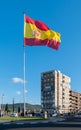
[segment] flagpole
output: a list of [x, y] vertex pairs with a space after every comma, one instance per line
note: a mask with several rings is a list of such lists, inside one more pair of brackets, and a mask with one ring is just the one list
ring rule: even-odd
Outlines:
[[[26, 86], [26, 81], [25, 83], [26, 79], [25, 81], [26, 77], [26, 69], [25, 64], [26, 66], [26, 61], [25, 48], [25, 44], [23, 47], [23, 55], [24, 61], [23, 60], [24, 64], [23, 72], [24, 70], [23, 74], [24, 72], [24, 78], [23, 89], [23, 93], [24, 105], [24, 117], [25, 115], [26, 106], [25, 103], [25, 98]], [[25, 18], [25, 13], [24, 16]]]
[[26, 77], [26, 72], [25, 74], [26, 68], [25, 70], [26, 66], [25, 68], [26, 60], [25, 49], [25, 45], [23, 49], [24, 49], [24, 82], [23, 86], [24, 98], [24, 117], [25, 115], [26, 106], [25, 103], [25, 94], [26, 88], [25, 90], [26, 84], [25, 80], [26, 81], [25, 79]]

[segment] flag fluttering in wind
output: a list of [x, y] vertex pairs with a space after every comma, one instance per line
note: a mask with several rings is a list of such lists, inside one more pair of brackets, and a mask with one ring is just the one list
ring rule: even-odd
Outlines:
[[48, 27], [47, 26], [46, 24], [40, 21], [35, 20], [25, 15], [24, 16], [24, 45], [33, 46], [45, 46], [45, 45], [56, 50], [58, 50], [60, 45], [60, 40], [61, 42], [60, 37], [60, 33], [58, 33], [52, 30]]

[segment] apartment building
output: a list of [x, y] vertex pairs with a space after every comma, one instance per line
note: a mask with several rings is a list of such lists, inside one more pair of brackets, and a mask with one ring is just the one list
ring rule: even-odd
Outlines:
[[74, 90], [70, 90], [70, 94], [69, 92], [70, 96], [69, 98], [70, 102], [70, 105], [69, 106], [70, 112], [74, 112], [81, 111], [81, 93], [73, 91]]
[[69, 112], [69, 105], [70, 103], [69, 98], [70, 84], [71, 80], [69, 76], [68, 78], [68, 76], [61, 73], [60, 71], [52, 70], [53, 71], [49, 71], [41, 73], [41, 102], [42, 108], [45, 112], [46, 111], [51, 114], [54, 113], [54, 112], [56, 109], [58, 110], [59, 108], [60, 113], [65, 113]]

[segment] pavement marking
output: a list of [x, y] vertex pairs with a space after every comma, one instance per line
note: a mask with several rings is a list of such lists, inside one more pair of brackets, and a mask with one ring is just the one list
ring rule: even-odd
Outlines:
[[18, 122], [20, 123], [16, 123], [14, 124], [21, 125], [26, 124], [22, 122]]
[[7, 125], [12, 124], [10, 122], [7, 122], [3, 123], [3, 125]]
[[58, 121], [55, 120], [51, 120], [53, 121], [48, 121], [54, 123]]
[[29, 123], [31, 124], [37, 124], [39, 122], [33, 122], [35, 121], [31, 122]]

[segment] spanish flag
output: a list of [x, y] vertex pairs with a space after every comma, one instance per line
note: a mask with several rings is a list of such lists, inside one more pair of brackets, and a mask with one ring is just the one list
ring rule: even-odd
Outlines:
[[58, 50], [60, 45], [60, 40], [61, 42], [60, 37], [60, 33], [58, 33], [52, 30], [48, 27], [46, 26], [48, 25], [44, 25], [46, 24], [40, 21], [35, 20], [25, 15], [24, 16], [24, 45], [33, 46], [45, 46], [45, 45], [56, 50]]

